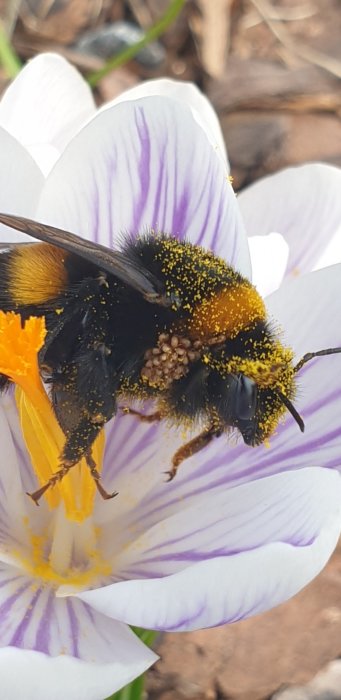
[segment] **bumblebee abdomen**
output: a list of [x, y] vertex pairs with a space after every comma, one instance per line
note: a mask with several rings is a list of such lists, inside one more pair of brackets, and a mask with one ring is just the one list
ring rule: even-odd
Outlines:
[[192, 336], [200, 336], [202, 342], [216, 336], [222, 336], [226, 339], [234, 339], [242, 332], [250, 329], [266, 319], [266, 309], [263, 301], [253, 286], [246, 280], [237, 284], [226, 287], [194, 306], [189, 325], [189, 329]]
[[174, 324], [173, 329], [194, 339], [199, 338], [204, 342], [215, 336], [223, 334], [225, 338], [235, 338], [241, 331], [254, 327], [257, 323], [266, 319], [266, 309], [262, 299], [253, 285], [222, 259], [203, 249], [188, 242], [150, 232], [150, 234], [129, 243], [126, 250], [141, 263], [162, 282], [168, 298], [176, 300], [173, 311]]
[[45, 243], [36, 243], [16, 247], [7, 253], [3, 253], [0, 257], [0, 302], [1, 308], [15, 308], [28, 305], [40, 305], [61, 295], [67, 283], [67, 272], [64, 264], [67, 252]]

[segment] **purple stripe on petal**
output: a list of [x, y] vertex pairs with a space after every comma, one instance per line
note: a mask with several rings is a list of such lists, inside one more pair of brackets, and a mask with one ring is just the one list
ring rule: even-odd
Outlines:
[[185, 186], [181, 195], [174, 209], [173, 220], [172, 225], [172, 229], [171, 233], [176, 236], [180, 239], [184, 239], [184, 222], [186, 221], [188, 209], [190, 204], [190, 199], [189, 192]]
[[[16, 592], [5, 600], [0, 607], [0, 619], [5, 618], [20, 595], [25, 592], [29, 588], [31, 584], [30, 582], [26, 582], [26, 583], [16, 590]], [[6, 580], [6, 585], [8, 582]]]
[[9, 584], [13, 582], [18, 580], [18, 577], [16, 576], [12, 576], [14, 577], [7, 578], [4, 580], [0, 582], [0, 589]]
[[159, 571], [154, 569], [151, 571], [148, 569], [144, 569], [136, 566], [134, 561], [134, 567], [127, 569], [123, 569], [121, 573], [122, 573], [122, 578], [119, 580], [124, 580], [126, 581], [134, 579], [140, 579], [161, 578], [164, 576], [164, 571], [160, 570]]
[[160, 200], [163, 192], [166, 188], [165, 157], [166, 159], [165, 150], [165, 145], [163, 145], [160, 154], [160, 158], [158, 179], [157, 190], [156, 188], [154, 210], [152, 215], [152, 219], [154, 227], [158, 227], [159, 212]]
[[72, 650], [72, 654], [76, 657], [79, 657], [78, 639], [79, 637], [79, 625], [77, 617], [74, 610], [73, 603], [70, 599], [66, 598], [66, 604], [67, 612], [69, 617], [70, 629], [70, 638]]
[[41, 620], [37, 630], [36, 637], [35, 649], [44, 653], [48, 653], [50, 645], [50, 624], [53, 613], [54, 594], [50, 593], [48, 596], [47, 602], [44, 609], [41, 613]]
[[146, 194], [148, 192], [150, 180], [150, 165], [151, 155], [150, 138], [144, 114], [142, 110], [136, 110], [135, 119], [136, 126], [140, 141], [141, 147], [141, 153], [137, 168], [137, 174], [139, 178], [140, 186], [140, 197], [134, 201], [134, 215], [133, 220], [134, 234], [139, 232], [140, 222], [142, 218], [145, 206]]
[[35, 613], [35, 608], [38, 601], [41, 595], [41, 589], [38, 589], [27, 607], [25, 614], [12, 637], [7, 646], [13, 646], [22, 647], [24, 644], [24, 637], [31, 620]]
[[[209, 207], [206, 209], [205, 225], [203, 225], [198, 238], [198, 244], [205, 247], [205, 241], [209, 234], [210, 240], [210, 249], [214, 250], [216, 249], [220, 232], [220, 223], [222, 216], [222, 211], [223, 207], [222, 202], [220, 202], [216, 212], [215, 222], [210, 221], [210, 232], [207, 231], [209, 221], [212, 215], [212, 213]], [[209, 200], [213, 202], [217, 194], [217, 182], [214, 180], [213, 173], [211, 173], [209, 183], [205, 182], [205, 191], [209, 190]]]
[[176, 631], [178, 628], [194, 626], [196, 620], [200, 618], [206, 607], [207, 603], [206, 604], [206, 600], [198, 609], [195, 613], [189, 616], [178, 619], [174, 624], [165, 626], [161, 624], [159, 625], [153, 626], [153, 629], [162, 631], [166, 630], [170, 632], [172, 631]]

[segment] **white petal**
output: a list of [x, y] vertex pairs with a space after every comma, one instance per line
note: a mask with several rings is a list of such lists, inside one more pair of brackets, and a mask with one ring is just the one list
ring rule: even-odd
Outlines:
[[215, 112], [210, 102], [202, 92], [192, 83], [167, 79], [157, 79], [144, 82], [124, 92], [107, 105], [104, 105], [103, 109], [121, 102], [131, 100], [136, 100], [144, 97], [160, 95], [175, 99], [189, 106], [195, 119], [207, 134], [208, 139], [229, 167], [225, 145], [219, 121]]
[[328, 244], [326, 248], [314, 266], [314, 270], [329, 266], [341, 262], [341, 224], [335, 234], [331, 239]]
[[[290, 168], [263, 179], [246, 189], [239, 195], [238, 200], [248, 235], [253, 236], [267, 235], [272, 232], [277, 232], [283, 235], [289, 246], [289, 257], [286, 274], [297, 274], [311, 271], [340, 225], [341, 213], [341, 170], [332, 166], [321, 164], [311, 164]], [[265, 273], [268, 266], [272, 264], [272, 260], [264, 259]]]
[[90, 88], [77, 71], [64, 59], [60, 56], [46, 53], [36, 57], [29, 62], [7, 90], [0, 104], [0, 125], [6, 129], [35, 156], [39, 159], [38, 146], [47, 145], [53, 146], [57, 157], [85, 121], [95, 113], [95, 106]]
[[17, 700], [25, 691], [25, 700], [59, 700], [63, 698], [70, 700], [102, 700], [129, 683], [136, 677], [142, 674], [157, 658], [149, 649], [139, 642], [131, 631], [118, 623], [114, 623], [117, 631], [117, 642], [115, 646], [110, 648], [112, 659], [102, 663], [92, 659], [85, 661], [62, 654], [52, 657], [37, 651], [25, 650], [13, 647], [7, 647], [0, 649], [1, 696], [7, 700]]
[[[300, 475], [289, 473], [284, 478], [291, 480], [293, 507], [298, 514], [300, 504], [295, 487], [298, 478], [306, 480], [306, 486], [310, 492], [310, 500], [304, 497], [306, 512], [306, 521], [301, 542], [299, 532], [292, 536], [293, 527], [289, 526], [287, 542], [283, 532], [276, 533], [277, 522], [272, 526], [270, 516], [268, 520], [268, 526], [273, 538], [272, 542], [252, 548], [254, 537], [250, 541], [251, 548], [247, 550], [243, 541], [243, 551], [220, 557], [208, 558], [169, 576], [158, 578], [120, 582], [99, 590], [80, 593], [78, 596], [100, 611], [130, 623], [153, 629], [183, 630], [196, 629], [231, 622], [268, 609], [291, 597], [314, 577], [325, 564], [337, 543], [341, 525], [341, 480], [337, 473], [325, 470], [320, 472], [311, 483], [312, 470], [308, 470]], [[273, 500], [270, 492], [268, 501], [263, 504], [271, 511]], [[319, 516], [322, 491], [324, 517]], [[319, 517], [319, 529], [314, 524], [314, 513]], [[289, 498], [280, 508], [291, 505]], [[256, 481], [254, 499], [256, 500], [258, 486]], [[245, 508], [245, 521], [249, 515]], [[257, 522], [253, 525], [257, 531]], [[276, 478], [273, 483], [275, 489]]]
[[[237, 552], [254, 549], [268, 543], [282, 541], [297, 546], [303, 546], [312, 541], [324, 526], [330, 511], [330, 499], [329, 488], [325, 489], [325, 472], [321, 469], [312, 468], [289, 472], [250, 482], [234, 488], [222, 487], [201, 492], [178, 503], [167, 518], [165, 511], [150, 512], [141, 504], [134, 512], [128, 528], [130, 536], [124, 548], [115, 557], [115, 565], [124, 579], [164, 576], [174, 573], [196, 562], [220, 556], [231, 556]], [[137, 521], [143, 523], [146, 529], [140, 537], [133, 539], [131, 535]], [[155, 523], [150, 527], [145, 526], [150, 521]]]
[[252, 281], [260, 294], [264, 297], [276, 290], [282, 282], [286, 271], [289, 253], [289, 247], [282, 235], [275, 233], [271, 233], [266, 236], [256, 236], [248, 238], [251, 259], [252, 273]]
[[177, 101], [160, 97], [148, 97], [135, 102], [124, 102], [102, 112], [75, 137], [49, 176], [42, 194], [37, 216], [42, 221], [50, 222], [111, 247], [127, 232], [134, 234], [153, 228], [181, 237], [210, 248], [247, 274], [249, 270], [249, 256], [235, 196], [227, 177], [226, 170], [188, 108]]
[[[294, 348], [295, 354], [299, 356], [314, 350], [341, 345], [341, 307], [339, 302], [341, 291], [341, 265], [335, 265], [285, 282], [280, 289], [267, 298], [266, 305], [270, 315], [278, 322], [283, 333], [283, 340]], [[320, 369], [332, 359], [319, 360]]]
[[[0, 212], [21, 215], [29, 217], [33, 217], [44, 179], [41, 171], [22, 145], [12, 136], [0, 127], [0, 148], [1, 152], [0, 171]], [[0, 241], [12, 241], [29, 240], [26, 236], [0, 225]]]

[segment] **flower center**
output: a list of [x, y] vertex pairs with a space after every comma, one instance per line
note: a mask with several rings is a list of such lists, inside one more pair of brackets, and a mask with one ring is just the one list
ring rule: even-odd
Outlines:
[[64, 509], [62, 505], [55, 510], [52, 526], [49, 531], [39, 535], [31, 531], [29, 520], [26, 518], [25, 526], [28, 533], [30, 546], [28, 555], [18, 551], [12, 551], [13, 560], [31, 576], [39, 580], [39, 585], [43, 582], [55, 588], [62, 586], [75, 589], [91, 587], [95, 583], [105, 580], [112, 573], [112, 565], [103, 558], [99, 542], [101, 533], [100, 529], [95, 527], [91, 517], [81, 523], [73, 523], [66, 519]]
[[[43, 486], [60, 468], [60, 455], [63, 449], [65, 437], [58, 423], [40, 377], [37, 354], [43, 345], [47, 333], [44, 318], [31, 317], [22, 325], [21, 317], [13, 312], [5, 313], [0, 310], [0, 372], [10, 378], [16, 385], [16, 398], [23, 435], [39, 485]], [[85, 460], [83, 458], [78, 464], [73, 466], [67, 475], [44, 493], [44, 497], [51, 509], [55, 508], [63, 501], [67, 518], [80, 523], [90, 516], [93, 510], [96, 486]], [[102, 431], [94, 443], [92, 450], [93, 457], [99, 472], [101, 469], [104, 447], [104, 431]]]

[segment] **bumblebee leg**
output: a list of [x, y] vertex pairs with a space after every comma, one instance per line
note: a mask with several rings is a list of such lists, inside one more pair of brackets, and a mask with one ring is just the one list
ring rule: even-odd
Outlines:
[[177, 473], [180, 464], [185, 460], [203, 449], [211, 442], [214, 437], [219, 437], [222, 431], [213, 426], [203, 431], [198, 435], [187, 443], [181, 446], [174, 454], [172, 460], [172, 468], [164, 473], [169, 477], [165, 480], [168, 482], [173, 480]]
[[152, 422], [161, 421], [163, 417], [160, 411], [157, 411], [151, 414], [147, 415], [145, 415], [135, 410], [128, 407], [124, 407], [122, 410], [124, 414], [129, 415], [133, 415], [137, 417], [141, 422], [152, 423]]
[[72, 463], [67, 463], [63, 464], [61, 468], [40, 488], [34, 492], [30, 493], [29, 491], [25, 493], [34, 501], [37, 506], [39, 505], [39, 501], [43, 494], [50, 488], [54, 486], [57, 482], [62, 480], [64, 477], [75, 464], [74, 462]]
[[113, 498], [119, 494], [115, 491], [111, 493], [107, 492], [102, 485], [100, 479], [101, 478], [96, 466], [96, 464], [91, 454], [90, 449], [85, 456], [87, 464], [90, 470], [90, 472], [95, 482], [97, 489], [101, 496], [104, 500], [108, 500]]

